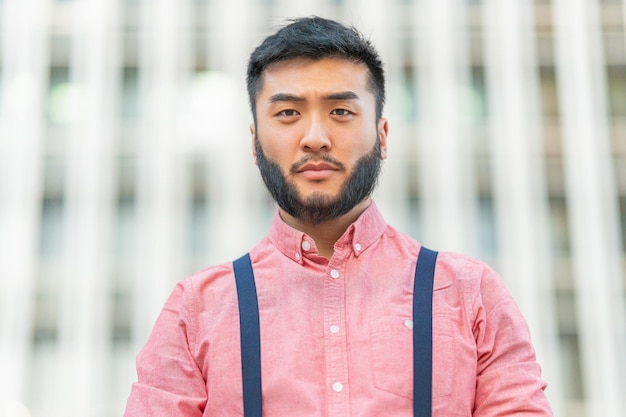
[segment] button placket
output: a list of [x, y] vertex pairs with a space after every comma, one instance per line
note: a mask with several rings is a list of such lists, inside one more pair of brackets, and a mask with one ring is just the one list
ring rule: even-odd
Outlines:
[[341, 330], [345, 327], [345, 266], [340, 262], [341, 254], [335, 253], [335, 257], [328, 266], [324, 286], [324, 305], [325, 341], [327, 388], [329, 397], [328, 406], [328, 415], [350, 415], [348, 378], [347, 347], [346, 332]]

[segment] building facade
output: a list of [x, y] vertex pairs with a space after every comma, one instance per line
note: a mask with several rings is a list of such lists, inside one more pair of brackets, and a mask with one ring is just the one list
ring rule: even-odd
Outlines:
[[626, 415], [626, 283], [625, 279], [626, 203], [626, 0], [306, 0], [0, 0], [0, 417], [111, 417], [121, 415], [134, 378], [134, 357], [144, 343], [164, 301], [178, 280], [206, 265], [233, 260], [264, 236], [275, 208], [260, 181], [251, 156], [245, 65], [252, 49], [287, 18], [315, 14], [351, 23], [372, 39], [386, 62], [388, 97], [385, 114], [390, 121], [389, 154], [375, 199], [389, 222], [431, 248], [464, 252], [487, 261], [499, 271], [528, 320], [556, 415], [578, 417], [617, 417]]

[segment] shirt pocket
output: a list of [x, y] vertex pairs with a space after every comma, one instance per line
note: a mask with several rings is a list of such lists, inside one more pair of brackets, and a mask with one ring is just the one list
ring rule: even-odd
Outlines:
[[[396, 317], [383, 319], [374, 323], [371, 329], [371, 342], [374, 386], [378, 389], [411, 399], [413, 398], [413, 354], [412, 323], [410, 317]], [[435, 316], [433, 326], [433, 398], [445, 397], [451, 394], [455, 369], [455, 343], [452, 323], [450, 318], [443, 316]]]

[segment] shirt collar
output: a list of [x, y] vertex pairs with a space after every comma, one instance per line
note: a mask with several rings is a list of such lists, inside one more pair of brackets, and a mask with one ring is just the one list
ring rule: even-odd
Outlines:
[[[355, 256], [358, 256], [364, 252], [381, 237], [387, 226], [385, 221], [374, 202], [372, 201], [368, 208], [363, 212], [355, 222], [350, 225], [342, 236], [335, 245], [349, 245]], [[285, 255], [298, 263], [302, 263], [304, 256], [310, 256], [309, 254], [316, 252], [315, 243], [311, 237], [304, 233], [291, 227], [283, 221], [279, 214], [279, 210], [276, 210], [270, 229], [268, 237], [272, 244], [277, 248]]]

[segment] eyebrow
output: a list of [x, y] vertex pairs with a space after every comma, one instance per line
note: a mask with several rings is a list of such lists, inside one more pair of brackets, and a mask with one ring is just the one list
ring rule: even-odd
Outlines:
[[[361, 98], [355, 92], [351, 91], [343, 91], [329, 94], [323, 97], [324, 100], [330, 100], [334, 101], [345, 100], [357, 100]], [[270, 103], [285, 102], [283, 101], [292, 102], [300, 102], [305, 101], [305, 98], [297, 95], [286, 93], [278, 93], [270, 96], [269, 101]]]
[[333, 93], [324, 97], [324, 99], [329, 100], [357, 100], [361, 98], [354, 92], [352, 91], [343, 91], [345, 92], [341, 92]]
[[272, 103], [281, 102], [285, 101], [290, 102], [295, 102], [304, 101], [306, 100], [302, 97], [291, 94], [285, 93], [278, 93], [271, 96], [270, 95], [269, 102]]

